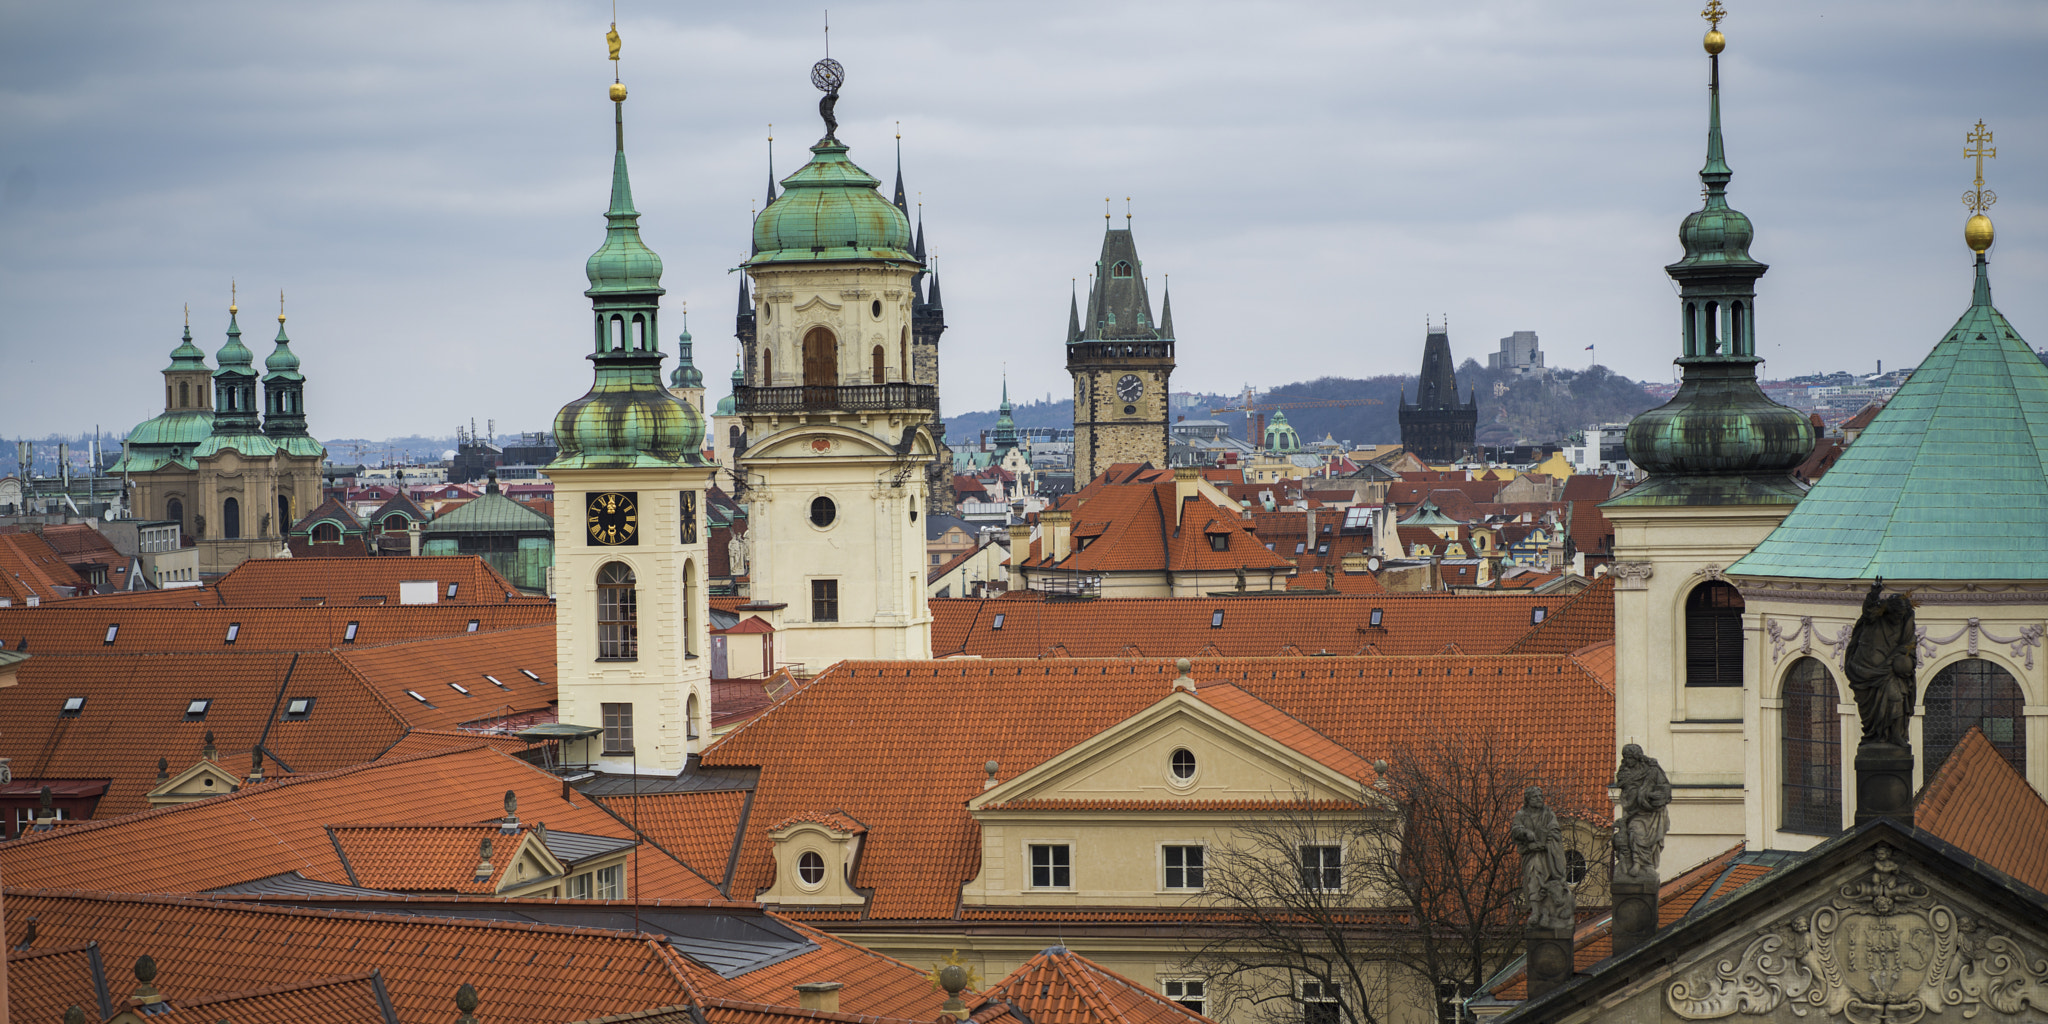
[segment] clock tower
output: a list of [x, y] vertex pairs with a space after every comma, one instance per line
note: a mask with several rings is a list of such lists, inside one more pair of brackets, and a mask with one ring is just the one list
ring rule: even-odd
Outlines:
[[1084, 318], [1077, 299], [1071, 300], [1066, 363], [1074, 382], [1074, 486], [1078, 489], [1115, 463], [1148, 463], [1161, 468], [1167, 464], [1170, 376], [1174, 366], [1174, 343], [1169, 294], [1164, 300], [1159, 320], [1153, 320], [1146, 281], [1129, 224], [1125, 229], [1107, 229], [1097, 265]]
[[705, 457], [702, 413], [662, 385], [660, 335], [661, 260], [639, 237], [623, 146], [623, 85], [614, 83], [615, 155], [606, 240], [586, 263], [594, 320], [587, 358], [595, 369], [590, 392], [561, 409], [554, 421], [559, 456], [544, 469], [556, 486], [554, 565], [560, 721], [604, 730], [589, 746], [589, 757], [606, 772], [677, 772], [709, 736], [708, 550], [699, 516], [716, 464]]

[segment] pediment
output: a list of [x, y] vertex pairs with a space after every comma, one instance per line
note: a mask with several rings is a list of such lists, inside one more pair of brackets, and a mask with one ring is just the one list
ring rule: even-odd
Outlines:
[[806, 301], [794, 307], [794, 311], [800, 314], [807, 314], [821, 317], [839, 312], [843, 307], [839, 304], [832, 303], [821, 295], [814, 295]]
[[226, 768], [214, 762], [202, 759], [190, 767], [153, 787], [146, 795], [152, 806], [183, 803], [229, 793], [241, 784], [241, 778]]
[[511, 863], [499, 877], [498, 891], [503, 892], [515, 889], [532, 882], [565, 874], [566, 868], [549, 850], [536, 833], [530, 831], [525, 833]]
[[[983, 793], [969, 804], [972, 810], [1035, 807], [1097, 807], [1132, 804], [1296, 801], [1300, 799], [1354, 801], [1360, 798], [1360, 782], [1316, 758], [1258, 730], [1188, 692], [1180, 691]], [[1193, 754], [1194, 772], [1186, 779], [1179, 778], [1172, 763], [1176, 750]]]
[[[758, 440], [747, 451], [747, 459], [774, 458], [825, 458], [897, 456], [889, 439], [857, 429], [827, 425], [809, 424], [800, 428], [780, 432]], [[907, 455], [929, 457], [935, 450], [928, 431], [913, 427], [917, 434]]]

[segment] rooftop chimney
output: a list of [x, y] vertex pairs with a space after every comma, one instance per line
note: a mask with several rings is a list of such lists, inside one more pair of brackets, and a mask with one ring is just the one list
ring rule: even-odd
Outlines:
[[1178, 467], [1173, 470], [1175, 489], [1175, 508], [1174, 513], [1176, 527], [1180, 524], [1186, 502], [1197, 495], [1201, 473], [1198, 467]]
[[798, 994], [800, 1009], [833, 1013], [839, 1012], [839, 994], [844, 985], [839, 982], [812, 982], [796, 984], [794, 987]]

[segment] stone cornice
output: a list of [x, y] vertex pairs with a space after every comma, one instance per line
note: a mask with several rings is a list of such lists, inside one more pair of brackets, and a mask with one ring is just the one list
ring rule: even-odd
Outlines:
[[[1886, 581], [1886, 589], [1906, 592], [1915, 605], [1969, 605], [2048, 604], [2048, 581], [2004, 582], [1984, 583], [1944, 581]], [[1776, 578], [1731, 576], [1727, 579], [1736, 586], [1746, 602], [1757, 600], [1812, 604], [1841, 604], [1860, 605], [1870, 585], [1864, 581], [1805, 581]]]

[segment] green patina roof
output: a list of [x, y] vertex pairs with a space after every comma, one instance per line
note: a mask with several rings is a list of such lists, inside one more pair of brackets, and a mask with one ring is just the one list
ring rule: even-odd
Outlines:
[[284, 380], [303, 381], [304, 377], [300, 372], [300, 361], [289, 347], [289, 339], [285, 331], [284, 318], [280, 314], [278, 334], [274, 340], [274, 351], [266, 358], [265, 365], [267, 372], [263, 378], [265, 382]]
[[204, 352], [193, 343], [189, 322], [184, 327], [183, 337], [180, 344], [171, 352], [171, 362], [163, 372], [209, 372], [210, 368], [207, 364]]
[[226, 344], [215, 354], [219, 367], [214, 376], [240, 374], [254, 377], [253, 353], [241, 340], [242, 333], [237, 322], [236, 312], [231, 306], [231, 315]]
[[553, 521], [540, 512], [500, 493], [487, 493], [465, 503], [453, 511], [438, 517], [422, 527], [422, 534], [537, 532], [552, 535]]
[[1816, 579], [1985, 580], [2048, 580], [2048, 399], [2048, 370], [1992, 304], [1985, 263], [1979, 256], [1974, 303], [1867, 428], [1768, 538], [1730, 568], [1731, 573]]
[[129, 434], [124, 444], [130, 448], [181, 446], [189, 449], [203, 442], [212, 432], [213, 415], [210, 410], [196, 409], [182, 409], [164, 413], [138, 424]]
[[586, 262], [586, 273], [591, 286], [584, 294], [594, 297], [618, 293], [659, 295], [665, 293], [659, 283], [663, 268], [662, 261], [640, 238], [637, 224], [638, 212], [634, 209], [620, 127], [620, 142], [615, 153], [610, 206], [606, 214], [608, 225], [605, 242]]
[[889, 259], [913, 262], [911, 229], [907, 217], [876, 190], [881, 182], [846, 158], [847, 147], [829, 135], [812, 147], [813, 159], [782, 181], [784, 191], [755, 220], [753, 239], [757, 254], [746, 263], [750, 266], [780, 262], [852, 259]]
[[245, 433], [217, 434], [208, 437], [195, 448], [192, 454], [194, 458], [204, 458], [224, 451], [233, 450], [246, 457], [261, 458], [288, 451], [286, 446], [259, 432]]
[[1439, 506], [1432, 501], [1424, 500], [1415, 513], [1408, 518], [1400, 521], [1398, 525], [1422, 527], [1441, 526], [1458, 526], [1462, 524], [1444, 514]]

